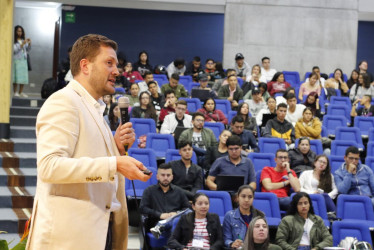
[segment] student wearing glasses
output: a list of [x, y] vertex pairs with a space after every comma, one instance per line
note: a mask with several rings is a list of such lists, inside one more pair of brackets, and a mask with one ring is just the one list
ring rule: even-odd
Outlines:
[[261, 192], [271, 192], [277, 195], [279, 202], [281, 210], [287, 210], [291, 201], [289, 194], [290, 188], [293, 188], [295, 192], [300, 192], [300, 183], [297, 177], [295, 172], [290, 168], [288, 152], [283, 149], [279, 149], [276, 153], [276, 157], [275, 159], [276, 163], [276, 167], [264, 167], [261, 173], [261, 180], [262, 185]]
[[372, 197], [371, 199], [374, 206], [374, 175], [372, 170], [366, 165], [359, 163], [360, 157], [359, 151], [357, 147], [352, 146], [347, 148], [345, 154], [344, 158], [344, 162], [339, 169], [336, 170], [334, 175], [335, 183], [340, 194], [364, 195], [367, 196]]

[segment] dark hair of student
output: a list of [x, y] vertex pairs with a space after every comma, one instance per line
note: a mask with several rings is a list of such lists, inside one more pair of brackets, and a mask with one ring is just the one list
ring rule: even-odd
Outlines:
[[303, 192], [299, 192], [295, 194], [290, 204], [289, 208], [287, 212], [287, 215], [294, 215], [298, 214], [298, 210], [297, 207], [298, 203], [301, 198], [306, 197], [308, 200], [310, 205], [308, 214], [315, 214], [314, 211], [312, 202], [309, 195], [307, 193]]
[[324, 155], [318, 155], [315, 160], [313, 166], [314, 169], [314, 164], [321, 158], [325, 158], [327, 162], [327, 166], [326, 166], [325, 170], [323, 170], [320, 176], [320, 178], [318, 188], [322, 189], [326, 193], [328, 193], [332, 191], [332, 183], [331, 168], [330, 166], [328, 157]]

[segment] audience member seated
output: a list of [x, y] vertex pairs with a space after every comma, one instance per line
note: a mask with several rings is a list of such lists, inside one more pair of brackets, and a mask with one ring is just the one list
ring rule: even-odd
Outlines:
[[283, 249], [295, 249], [299, 250], [316, 249], [325, 249], [325, 247], [332, 247], [333, 244], [332, 237], [320, 216], [315, 215], [312, 202], [308, 194], [303, 192], [300, 192], [294, 196], [287, 214], [282, 220], [278, 228], [276, 236], [276, 244]]
[[347, 85], [349, 89], [351, 89], [353, 85], [358, 84], [359, 71], [354, 69], [351, 74], [350, 78], [347, 81]]
[[[173, 90], [168, 90], [164, 92], [165, 102], [163, 107], [162, 107], [159, 118], [160, 123], [162, 123], [167, 115], [172, 114], [170, 113], [175, 113], [176, 103], [177, 99]], [[188, 114], [188, 111], [185, 112]]]
[[197, 77], [200, 85], [199, 87], [194, 87], [200, 89], [209, 90], [208, 98], [218, 99], [218, 97], [215, 91], [214, 91], [209, 87], [208, 86], [208, 75], [206, 73], [202, 72], [200, 73], [199, 73]]
[[249, 105], [250, 112], [254, 118], [255, 117], [256, 117], [260, 110], [266, 107], [266, 103], [263, 98], [260, 90], [258, 87], [254, 87], [252, 91], [252, 99], [248, 99], [244, 101]]
[[165, 101], [165, 97], [157, 91], [159, 89], [157, 84], [155, 81], [151, 81], [149, 82], [148, 83], [148, 90], [150, 94], [150, 100], [158, 115], [160, 114], [162, 106], [163, 107], [164, 107]]
[[216, 83], [219, 80], [223, 80], [221, 79], [225, 78], [226, 74], [223, 68], [222, 62], [215, 62], [215, 67], [214, 78]]
[[205, 122], [219, 122], [225, 124], [223, 125], [227, 125], [228, 123], [228, 121], [226, 117], [222, 111], [217, 109], [216, 108], [216, 103], [214, 99], [213, 98], [209, 98], [204, 101], [203, 108], [198, 109], [197, 112], [204, 114]]
[[120, 110], [118, 106], [118, 103], [112, 103], [110, 107], [108, 115], [104, 116], [105, 121], [107, 122], [111, 130], [112, 131], [116, 131], [120, 123], [121, 116], [120, 114]]
[[205, 65], [205, 69], [204, 71], [207, 75], [209, 82], [215, 82], [215, 73], [216, 75], [215, 68], [215, 63], [213, 59], [209, 58], [206, 61]]
[[[166, 69], [167, 73], [169, 79], [171, 79], [173, 74], [180, 75], [184, 75], [185, 71], [186, 71], [185, 60], [182, 58], [176, 58], [175, 60], [168, 65]], [[178, 79], [179, 81], [179, 78]]]
[[322, 127], [321, 121], [316, 117], [313, 117], [312, 109], [308, 107], [303, 109], [302, 118], [299, 119], [295, 126], [295, 136], [297, 139], [301, 137], [307, 137], [313, 140], [316, 139], [321, 139], [321, 135]]
[[150, 72], [152, 72], [153, 68], [151, 64], [150, 66], [148, 55], [148, 54], [146, 51], [142, 51], [139, 53], [138, 60], [133, 66], [134, 70], [139, 72], [142, 76], [143, 78], [145, 77], [145, 73], [149, 71]]
[[215, 182], [216, 177], [219, 175], [239, 175], [244, 176], [244, 184], [249, 184], [255, 191], [256, 187], [256, 177], [254, 168], [253, 164], [249, 158], [241, 156], [241, 152], [242, 144], [240, 137], [233, 135], [227, 139], [226, 144], [228, 151], [228, 156], [226, 156], [216, 159], [211, 168], [208, 176], [206, 182], [206, 186], [211, 190], [217, 190], [217, 185]]
[[369, 78], [369, 82], [372, 83], [374, 82], [374, 79], [373, 75], [369, 72], [368, 71], [368, 62], [365, 60], [361, 61], [360, 61], [358, 66], [360, 74], [361, 73], [365, 73], [367, 74]]
[[358, 99], [363, 99], [361, 98], [365, 95], [370, 95], [373, 99], [374, 95], [374, 87], [369, 81], [368, 75], [366, 74], [360, 73], [358, 79], [358, 83], [357, 83], [351, 88], [349, 96], [352, 102], [353, 102]]
[[283, 72], [277, 72], [271, 81], [267, 83], [269, 95], [273, 96], [277, 93], [280, 93], [285, 92], [288, 87], [291, 87], [290, 83], [289, 83], [285, 81]]
[[314, 117], [322, 118], [320, 107], [320, 101], [317, 93], [315, 92], [311, 92], [307, 97], [304, 103], [304, 106], [310, 108], [311, 108], [312, 113]]
[[286, 97], [288, 107], [287, 114], [285, 119], [289, 122], [292, 123], [293, 126], [295, 126], [297, 121], [301, 118], [302, 118], [305, 107], [303, 104], [297, 104], [297, 100], [295, 94], [289, 93]]
[[243, 94], [244, 95], [246, 95], [248, 91], [252, 90], [254, 87], [258, 87], [260, 82], [266, 83], [266, 79], [265, 77], [261, 75], [261, 67], [257, 64], [252, 67], [251, 74], [247, 76], [246, 80], [242, 86]]
[[238, 77], [240, 77], [245, 81], [248, 74], [249, 76], [251, 69], [250, 65], [246, 62], [244, 61], [244, 57], [242, 53], [237, 53], [235, 56], [235, 65], [234, 67], [236, 71]]
[[246, 151], [247, 153], [252, 152], [258, 152], [258, 148], [255, 137], [251, 131], [244, 129], [244, 120], [241, 115], [234, 116], [231, 122], [231, 131], [233, 135], [235, 135], [239, 136], [243, 145], [242, 149]]
[[316, 92], [319, 96], [321, 92], [321, 87], [318, 83], [319, 76], [314, 72], [312, 72], [309, 76], [309, 81], [306, 81], [302, 84], [301, 84], [298, 97], [300, 101], [303, 101], [303, 97], [308, 95], [312, 92]]
[[201, 166], [203, 167], [205, 171], [209, 171], [209, 170], [216, 159], [221, 158], [219, 157], [227, 156], [228, 154], [226, 143], [227, 139], [233, 134], [228, 130], [223, 130], [220, 135], [218, 145], [208, 147], [205, 158], [205, 163]]
[[347, 148], [345, 153], [344, 160], [345, 162], [334, 172], [335, 183], [340, 194], [364, 195], [370, 197], [374, 206], [374, 175], [372, 170], [366, 165], [359, 163], [360, 157], [359, 151], [357, 147], [352, 146]]
[[338, 69], [335, 70], [334, 73], [333, 77], [326, 80], [325, 84], [325, 88], [329, 88], [338, 89], [341, 91], [341, 95], [343, 96], [347, 96], [348, 95], [348, 91], [349, 89], [347, 85], [344, 81], [343, 74], [342, 70], [338, 68]]
[[259, 112], [256, 117], [256, 120], [257, 126], [262, 127], [263, 127], [267, 124], [263, 124], [263, 115], [266, 114], [276, 114], [276, 99], [273, 97], [269, 97], [267, 100], [267, 107], [266, 107], [259, 111]]
[[191, 159], [193, 154], [193, 150], [191, 141], [184, 140], [180, 140], [178, 144], [179, 153], [182, 159], [169, 162], [171, 166], [173, 174], [173, 179], [171, 183], [182, 188], [189, 200], [191, 200], [197, 191], [203, 189], [203, 181], [202, 168], [192, 162]]
[[140, 209], [141, 214], [147, 217], [144, 225], [146, 232], [151, 231], [153, 235], [157, 238], [161, 235], [169, 235], [172, 225], [172, 221], [180, 212], [190, 208], [190, 205], [184, 191], [178, 186], [171, 184], [173, 177], [171, 166], [168, 164], [161, 164], [157, 171], [157, 176], [158, 184], [152, 185], [148, 187], [144, 190], [139, 209]]
[[192, 62], [187, 66], [186, 70], [185, 75], [191, 75], [194, 82], [196, 82], [198, 81], [197, 77], [199, 72], [202, 71], [203, 71], [203, 69], [201, 65], [201, 60], [199, 56], [194, 56]]
[[138, 82], [138, 87], [139, 85], [140, 92], [147, 91], [149, 90], [148, 83], [154, 81], [156, 85], [157, 87], [156, 89], [158, 93], [161, 93], [161, 89], [158, 84], [156, 80], [155, 82], [154, 80], [153, 73], [149, 71], [146, 71], [144, 75], [144, 81]]
[[239, 249], [243, 247], [245, 237], [250, 223], [252, 219], [258, 216], [264, 216], [263, 212], [253, 207], [253, 202], [255, 194], [254, 190], [251, 186], [247, 185], [242, 185], [238, 190], [237, 194], [238, 208], [237, 208], [226, 213], [223, 224], [223, 236], [225, 247], [229, 249]]
[[218, 93], [218, 97], [221, 99], [226, 99], [230, 101], [232, 110], [237, 110], [238, 104], [241, 99], [243, 99], [243, 93], [239, 86], [237, 81], [237, 77], [233, 75], [232, 75], [227, 78], [229, 84], [221, 87]]
[[[116, 87], [120, 87], [124, 88], [126, 92], [129, 92], [129, 90], [131, 83], [128, 79], [124, 77], [123, 72], [124, 74], [124, 69], [118, 66], [117, 68], [119, 73], [116, 77], [115, 84]], [[68, 73], [71, 72], [70, 69]], [[69, 81], [73, 79], [72, 77]]]
[[207, 249], [218, 250], [222, 249], [223, 245], [222, 228], [220, 222], [219, 216], [216, 214], [208, 212], [210, 204], [209, 199], [204, 193], [198, 193], [193, 197], [192, 206], [193, 212], [182, 215], [177, 225], [168, 241], [167, 247], [171, 249]]
[[244, 246], [243, 249], [246, 250], [260, 250], [264, 249], [271, 250], [281, 250], [282, 248], [276, 245], [270, 243], [270, 241], [269, 228], [265, 217], [261, 216], [258, 216], [253, 218], [249, 224], [246, 237], [244, 242]]
[[252, 113], [252, 117], [250, 117], [249, 107], [248, 103], [244, 102], [240, 104], [239, 104], [238, 108], [237, 115], [239, 115], [243, 118], [244, 122], [244, 129], [247, 130], [251, 131], [256, 138], [257, 136], [257, 123], [255, 118]]
[[313, 166], [313, 170], [307, 170], [302, 173], [299, 178], [301, 187], [301, 191], [310, 194], [321, 194], [324, 196], [327, 210], [329, 212], [335, 212], [336, 208], [333, 200], [338, 196], [338, 190], [335, 184], [334, 178], [331, 172], [331, 170], [328, 157], [324, 155], [318, 155], [315, 160]]
[[188, 94], [186, 90], [182, 84], [179, 84], [179, 76], [177, 73], [173, 73], [169, 79], [169, 84], [166, 84], [162, 85], [161, 89], [162, 93], [164, 93], [168, 90], [173, 90], [177, 99], [178, 99], [181, 97], [188, 97]]
[[[366, 117], [370, 117], [374, 116], [374, 107], [372, 104], [371, 106], [372, 97], [368, 95], [364, 95], [362, 99], [358, 99], [352, 104], [351, 115], [352, 117], [361, 116]], [[359, 108], [356, 111], [356, 106], [359, 101], [360, 103], [363, 107]]]
[[[315, 83], [321, 87], [321, 92], [323, 87], [324, 89], [325, 84], [325, 80], [329, 77], [325, 74], [321, 74], [320, 72], [320, 68], [318, 66], [314, 66], [312, 69], [312, 73], [316, 73], [318, 77], [317, 78], [317, 82]], [[306, 82], [308, 82], [310, 76], [308, 76], [308, 79], [307, 77]]]
[[110, 107], [113, 102], [112, 97], [112, 95], [104, 95], [103, 98], [103, 102], [104, 102], [106, 106], [105, 105], [105, 109], [103, 113], [103, 116], [108, 115]]
[[293, 149], [289, 150], [290, 165], [293, 170], [295, 171], [298, 176], [304, 171], [313, 169], [313, 164], [316, 157], [316, 153], [311, 150], [310, 147], [310, 142], [309, 138], [305, 137], [301, 137], [298, 142], [299, 142], [298, 147]]
[[179, 100], [176, 104], [175, 113], [170, 113], [169, 115], [165, 116], [164, 122], [162, 123], [160, 133], [163, 134], [172, 134], [174, 137], [174, 132], [177, 126], [180, 127], [190, 128], [192, 127], [191, 120], [192, 122], [192, 118], [190, 115], [186, 114], [187, 108], [187, 104], [185, 100]]
[[143, 80], [143, 79], [139, 72], [135, 71], [133, 71], [132, 63], [131, 62], [127, 62], [125, 67], [124, 68], [125, 72], [123, 74], [126, 79], [132, 83], [136, 82], [134, 81], [137, 80]]
[[300, 192], [300, 184], [295, 172], [290, 168], [288, 152], [283, 149], [279, 149], [276, 153], [276, 157], [275, 159], [276, 163], [276, 167], [264, 167], [262, 171], [260, 180], [262, 185], [261, 192], [271, 192], [275, 194], [278, 198], [280, 206], [280, 209], [285, 211], [288, 209], [291, 199], [289, 196], [291, 186], [295, 192]]
[[[223, 86], [228, 85], [228, 81], [227, 78], [232, 75], [236, 76], [236, 70], [234, 69], [227, 69], [226, 72], [225, 77], [226, 75], [226, 79], [220, 79], [216, 81], [215, 82], [212, 88], [212, 90], [216, 92], [217, 93], [219, 93], [220, 88]], [[241, 85], [237, 84], [237, 88], [240, 88], [240, 86]]]
[[187, 130], [183, 131], [179, 138], [179, 141], [184, 140], [192, 141], [193, 148], [198, 158], [198, 164], [203, 165], [207, 148], [213, 146], [217, 145], [216, 138], [212, 130], [208, 128], [204, 128], [204, 123], [205, 121], [203, 113], [197, 112], [192, 115], [192, 128]]
[[283, 103], [287, 104], [287, 102], [286, 97], [291, 93], [295, 95], [296, 97], [296, 93], [295, 88], [291, 87], [287, 87], [285, 92], [283, 92], [283, 95], [279, 95], [275, 97], [276, 99], [277, 104]]
[[150, 101], [150, 94], [147, 92], [142, 92], [139, 96], [139, 98], [140, 106], [133, 107], [133, 108], [131, 111], [132, 117], [137, 118], [149, 118], [154, 120], [157, 125], [157, 116], [156, 111]]
[[264, 129], [263, 136], [266, 137], [274, 137], [284, 139], [285, 142], [288, 149], [292, 148], [294, 147], [295, 135], [295, 130], [292, 124], [286, 120], [285, 119], [287, 112], [287, 105], [283, 103], [282, 103], [277, 106], [276, 115], [276, 117], [268, 121]]
[[270, 66], [270, 58], [268, 57], [263, 57], [262, 60], [262, 66], [261, 71], [262, 75], [266, 78], [266, 83], [271, 81], [276, 73], [277, 71], [275, 69], [271, 69]]
[[129, 105], [132, 107], [141, 105], [139, 103], [139, 87], [137, 83], [132, 83], [130, 86], [130, 95], [124, 95], [127, 96], [129, 99]]
[[[259, 89], [262, 97], [265, 101], [266, 100], [270, 97], [270, 95], [267, 90], [267, 84], [262, 82], [260, 82], [258, 86]], [[250, 90], [243, 96], [243, 100], [252, 99], [252, 89]]]

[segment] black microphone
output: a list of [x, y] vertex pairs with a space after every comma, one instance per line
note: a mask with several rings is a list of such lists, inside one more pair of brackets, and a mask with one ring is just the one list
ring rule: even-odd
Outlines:
[[[120, 109], [121, 121], [121, 123], [122, 125], [130, 121], [129, 112], [128, 110], [130, 102], [128, 97], [120, 97], [118, 100], [118, 105]], [[128, 146], [129, 145], [124, 145], [126, 153], [127, 156]]]

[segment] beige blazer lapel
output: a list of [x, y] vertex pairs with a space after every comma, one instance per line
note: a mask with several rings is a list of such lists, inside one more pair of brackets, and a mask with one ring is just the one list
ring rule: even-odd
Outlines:
[[[110, 136], [111, 132], [110, 128], [109, 127], [105, 122], [102, 115], [99, 114], [96, 109], [90, 102], [90, 100], [88, 96], [89, 94], [82, 90], [77, 84], [79, 84], [77, 81], [73, 80], [65, 87], [69, 87], [71, 88], [80, 96], [82, 101], [86, 107], [89, 112], [91, 116], [95, 121], [96, 125], [98, 126], [101, 133], [105, 141], [107, 147], [109, 151], [112, 156], [116, 155], [113, 149], [113, 146], [112, 141]], [[97, 135], [92, 135], [95, 136]]]

